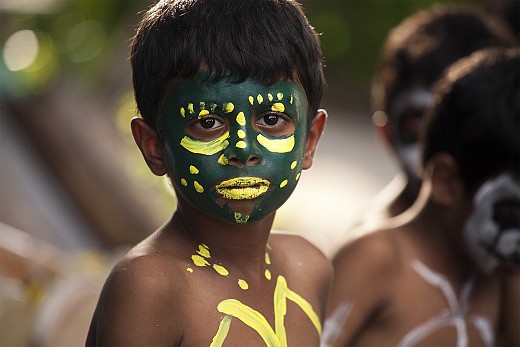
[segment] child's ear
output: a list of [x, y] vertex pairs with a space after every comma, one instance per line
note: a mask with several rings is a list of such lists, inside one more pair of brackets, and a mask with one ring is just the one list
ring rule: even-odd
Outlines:
[[147, 125], [145, 121], [139, 118], [133, 118], [131, 122], [131, 128], [134, 139], [151, 171], [156, 175], [161, 176], [167, 173], [167, 168], [161, 148], [161, 144], [157, 136], [157, 132]]
[[308, 169], [312, 166], [313, 160], [318, 143], [321, 136], [324, 130], [327, 117], [327, 112], [323, 109], [319, 109], [317, 113], [312, 122], [309, 131], [307, 141], [305, 154], [304, 158], [303, 169]]
[[438, 204], [448, 207], [458, 202], [464, 195], [464, 185], [458, 170], [457, 164], [452, 156], [447, 153], [438, 153], [429, 161], [426, 175], [430, 177], [432, 199]]

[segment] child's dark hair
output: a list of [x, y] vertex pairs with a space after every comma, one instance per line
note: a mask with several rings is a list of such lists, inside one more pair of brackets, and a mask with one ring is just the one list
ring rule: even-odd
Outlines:
[[425, 116], [422, 130], [423, 166], [438, 152], [447, 152], [454, 157], [468, 192], [472, 194], [487, 179], [503, 170], [510, 170], [517, 174], [520, 167], [520, 49], [487, 49], [475, 53], [450, 67], [436, 86], [436, 97], [435, 104]]
[[149, 125], [155, 129], [164, 97], [175, 80], [192, 76], [202, 68], [207, 69], [213, 79], [229, 78], [234, 82], [240, 82], [250, 78], [269, 84], [284, 79], [296, 81], [302, 84], [307, 96], [309, 105], [309, 125], [318, 108], [322, 97], [324, 82], [322, 53], [318, 37], [308, 22], [299, 4], [292, 0], [161, 0], [146, 13], [132, 42], [131, 59], [133, 74], [133, 82], [135, 97], [140, 114]]
[[389, 33], [379, 58], [377, 71], [372, 90], [372, 103], [373, 111], [385, 111], [391, 120], [395, 115], [391, 115], [392, 105], [398, 95], [408, 88], [419, 86], [431, 88], [447, 66], [479, 49], [502, 46], [512, 47], [515, 43], [514, 37], [507, 27], [497, 19], [488, 16], [478, 9], [467, 6], [437, 5], [430, 9], [421, 11], [409, 17]]

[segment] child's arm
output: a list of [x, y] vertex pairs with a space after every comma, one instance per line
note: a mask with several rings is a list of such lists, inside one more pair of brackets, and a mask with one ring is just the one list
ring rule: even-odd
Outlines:
[[182, 338], [182, 314], [175, 298], [178, 292], [172, 285], [172, 281], [167, 278], [155, 260], [148, 257], [143, 257], [120, 263], [114, 269], [107, 280], [100, 297], [87, 339], [86, 346], [155, 346], [164, 345], [175, 346], [179, 345]]
[[360, 239], [343, 247], [334, 258], [334, 281], [331, 298], [323, 335], [323, 346], [349, 346], [355, 343], [356, 339], [365, 331], [367, 325], [384, 306], [386, 302], [385, 288], [388, 288], [387, 278], [390, 268], [394, 264], [393, 253], [385, 239], [369, 236]]

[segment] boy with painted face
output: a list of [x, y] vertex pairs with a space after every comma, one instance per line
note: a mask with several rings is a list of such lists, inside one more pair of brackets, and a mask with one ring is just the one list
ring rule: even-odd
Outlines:
[[287, 200], [299, 180], [301, 171], [311, 166], [317, 143], [325, 126], [326, 112], [318, 109], [324, 84], [320, 43], [297, 2], [290, 0], [219, 1], [201, 0], [162, 0], [146, 13], [133, 40], [131, 57], [135, 97], [142, 118], [133, 119], [131, 124], [134, 138], [152, 172], [157, 175], [168, 175], [179, 202], [171, 220], [127, 253], [114, 268], [103, 289], [87, 339], [87, 345], [252, 346], [318, 346], [331, 276], [331, 266], [323, 254], [308, 242], [297, 236], [270, 233], [276, 210]]
[[489, 49], [477, 52], [450, 67], [435, 89], [433, 107], [426, 113], [421, 139], [424, 176], [418, 199], [410, 209], [380, 229], [355, 241], [341, 249], [335, 259], [336, 280], [333, 290], [330, 314], [324, 329], [324, 346], [473, 346], [520, 345], [519, 331], [520, 207], [520, 65], [520, 51], [516, 49], [507, 50]]
[[417, 12], [404, 20], [389, 33], [382, 48], [372, 89], [373, 122], [378, 136], [391, 152], [396, 161], [398, 172], [394, 179], [370, 201], [350, 228], [354, 228], [366, 223], [373, 224], [398, 215], [408, 209], [416, 199], [421, 185], [421, 176], [418, 133], [420, 123], [425, 111], [433, 101], [432, 87], [449, 65], [479, 49], [503, 46], [513, 47], [515, 43], [514, 37], [497, 18], [490, 17], [475, 8], [467, 6], [435, 5], [433, 8]]

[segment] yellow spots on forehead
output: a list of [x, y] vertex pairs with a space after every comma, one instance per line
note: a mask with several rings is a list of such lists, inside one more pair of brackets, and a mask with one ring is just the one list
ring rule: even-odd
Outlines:
[[198, 174], [199, 172], [199, 171], [195, 166], [191, 165], [190, 164], [189, 170], [191, 174]]
[[205, 109], [205, 102], [201, 101], [199, 104], [200, 109], [203, 110]]
[[204, 192], [204, 189], [202, 185], [201, 185], [196, 181], [194, 181], [194, 187], [196, 191], [196, 192], [200, 193]]
[[210, 112], [207, 110], [203, 109], [199, 112], [198, 117], [200, 119], [205, 116], [209, 114]]
[[270, 93], [268, 93], [268, 100], [271, 101], [273, 100], [273, 95]]
[[280, 188], [281, 188], [285, 187], [288, 183], [288, 180], [283, 180], [280, 184]]
[[246, 137], [246, 133], [242, 130], [240, 128], [237, 132], [237, 136], [242, 139], [244, 139]]
[[180, 181], [181, 185], [182, 185], [186, 187], [187, 186], [187, 182], [186, 179], [182, 178], [181, 179]]
[[238, 148], [242, 148], [242, 149], [247, 147], [247, 146], [246, 142], [242, 141], [238, 141], [235, 146]]
[[260, 105], [263, 101], [263, 99], [262, 95], [258, 94], [257, 96], [257, 100]]
[[227, 157], [223, 154], [218, 158], [218, 161], [217, 162], [222, 165], [228, 165], [229, 162]]
[[217, 106], [216, 104], [210, 104], [210, 111], [213, 112], [214, 112]]
[[285, 110], [285, 106], [281, 103], [274, 103], [271, 108], [272, 111], [274, 112], [278, 112], [283, 113]]
[[193, 103], [188, 103], [188, 104], [187, 108], [190, 114], [193, 114], [194, 112], [194, 108]]
[[244, 126], [246, 125], [246, 121], [245, 116], [243, 112], [239, 112], [236, 117], [236, 120], [239, 125]]
[[294, 170], [295, 166], [296, 168], [297, 162], [298, 161], [294, 161], [292, 162], [290, 168], [291, 166], [291, 170]]
[[185, 117], [185, 111], [184, 107], [181, 107], [180, 110], [180, 115], [183, 117]]
[[229, 102], [223, 105], [223, 109], [225, 113], [231, 113], [234, 109], [235, 107], [233, 103]]
[[254, 97], [253, 96], [249, 96], [248, 99], [249, 102], [252, 106], [254, 103]]
[[277, 93], [277, 98], [278, 100], [282, 100], [283, 98], [283, 93], [279, 92], [281, 93]]

